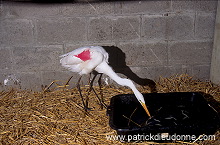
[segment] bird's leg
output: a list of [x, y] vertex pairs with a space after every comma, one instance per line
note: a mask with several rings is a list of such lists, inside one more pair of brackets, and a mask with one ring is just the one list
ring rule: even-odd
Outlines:
[[90, 110], [92, 109], [88, 108], [88, 103], [85, 103], [82, 93], [81, 87], [80, 86], [80, 82], [82, 77], [81, 75], [77, 83], [77, 87], [81, 98], [82, 100], [83, 106], [85, 110], [85, 111]]
[[99, 97], [94, 88], [93, 89], [93, 84], [96, 77], [98, 73], [95, 73], [94, 76], [90, 82], [90, 85], [88, 86], [90, 86], [88, 94], [89, 95], [91, 91], [93, 91], [99, 102], [99, 103], [101, 106], [102, 108], [102, 104], [105, 108], [106, 106], [103, 102]]
[[102, 84], [101, 77], [102, 79], [102, 74], [100, 74], [100, 76], [98, 80], [99, 87], [100, 91], [101, 98], [100, 102], [102, 105], [101, 104], [101, 109], [103, 109], [103, 105], [106, 109], [107, 107], [107, 106], [104, 102], [104, 100], [102, 88]]
[[89, 73], [89, 78], [88, 83], [90, 86], [91, 79], [91, 75], [93, 74]]
[[[92, 80], [90, 80], [89, 84], [89, 86], [88, 97], [90, 93], [93, 89], [94, 92], [93, 84], [95, 79], [97, 75], [98, 74], [94, 74], [94, 78], [93, 76]], [[90, 78], [91, 78], [91, 72], [90, 74]], [[95, 92], [95, 94], [96, 94], [96, 93]]]
[[62, 86], [64, 91], [64, 88], [65, 90], [67, 86], [70, 86], [68, 85], [70, 81], [73, 77], [72, 75], [67, 81], [64, 86]]
[[93, 85], [93, 82], [96, 76], [95, 75], [91, 81], [91, 75], [93, 74], [89, 73], [89, 82], [88, 80], [89, 85], [89, 89], [87, 93], [86, 102], [87, 106], [88, 104], [88, 97], [90, 94], [92, 89], [91, 89]]
[[73, 77], [72, 75], [67, 81], [64, 86], [66, 89], [67, 84], [68, 85], [70, 81]]
[[[89, 86], [89, 90], [88, 90], [85, 102], [85, 105], [88, 106], [88, 102], [89, 98], [88, 98], [92, 90], [94, 91], [93, 87], [93, 83], [97, 75], [96, 73], [93, 78], [92, 77], [92, 81], [91, 79], [92, 73], [89, 73], [89, 82], [88, 80]], [[96, 96], [96, 91], [95, 94]]]

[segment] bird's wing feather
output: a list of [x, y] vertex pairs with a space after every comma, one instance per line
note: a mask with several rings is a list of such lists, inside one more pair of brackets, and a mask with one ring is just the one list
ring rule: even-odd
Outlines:
[[67, 65], [75, 65], [83, 62], [81, 59], [73, 55], [68, 55], [60, 59], [60, 62], [62, 66]]
[[81, 47], [74, 50], [65, 54], [64, 54], [59, 57], [64, 57], [70, 55], [77, 55], [81, 53], [87, 49], [91, 48], [89, 47], [91, 46], [84, 46], [86, 47]]
[[80, 54], [81, 54], [81, 53], [89, 48], [88, 46], [84, 47], [81, 47], [70, 52], [62, 55], [59, 57], [61, 57], [60, 62], [62, 66], [67, 65], [75, 65], [83, 62], [79, 57], [75, 57]]
[[95, 49], [96, 51], [101, 53], [103, 55], [105, 62], [107, 62], [108, 64], [109, 55], [103, 47], [99, 46], [91, 46], [91, 49]]
[[[84, 47], [78, 48], [66, 54], [59, 56], [61, 57], [60, 62], [62, 66], [67, 68], [71, 71], [75, 72], [79, 72], [81, 74], [87, 74], [91, 72], [93, 70], [101, 63], [104, 61], [107, 63], [108, 63], [108, 53], [102, 48], [104, 47], [96, 46], [88, 46]], [[87, 51], [90, 50], [89, 52]], [[89, 55], [91, 56], [88, 56]]]
[[82, 73], [85, 74], [89, 73], [93, 70], [101, 63], [102, 63], [102, 62], [104, 58], [103, 59], [103, 54], [97, 51], [93, 51], [95, 52], [92, 52], [91, 56], [91, 60], [90, 60], [87, 62], [81, 64], [81, 67], [83, 71]]

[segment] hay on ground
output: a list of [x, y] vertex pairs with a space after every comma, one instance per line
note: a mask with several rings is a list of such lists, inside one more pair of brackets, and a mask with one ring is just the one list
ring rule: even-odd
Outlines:
[[[24, 90], [16, 90], [12, 89], [7, 91], [0, 92], [0, 144], [30, 144], [34, 145], [45, 144], [72, 144], [70, 145], [85, 144], [94, 145], [101, 144], [130, 144], [119, 142], [121, 141], [108, 140], [106, 137], [110, 135], [116, 135], [115, 131], [109, 127], [108, 120], [105, 109], [101, 109], [98, 101], [93, 92], [89, 97], [89, 107], [91, 107], [93, 111], [85, 112], [82, 108], [78, 90], [76, 88], [70, 89], [68, 87], [68, 83], [64, 82], [62, 86], [59, 81], [55, 81], [41, 92], [36, 92]], [[156, 83], [156, 85], [158, 92], [192, 92], [196, 91], [203, 92], [214, 97], [207, 97], [208, 101], [214, 104], [218, 112], [220, 112], [219, 107], [220, 106], [215, 104], [220, 102], [220, 87], [208, 82], [202, 82], [194, 79], [188, 75], [182, 74], [184, 75], [177, 75], [167, 78], [160, 78]], [[106, 104], [109, 104], [111, 97], [120, 94], [132, 93], [130, 89], [122, 87], [118, 88], [110, 86], [103, 86], [102, 90], [104, 95], [104, 100]], [[216, 134], [216, 140], [205, 141], [201, 142], [197, 141], [190, 144], [219, 144], [220, 134], [218, 131]], [[150, 88], [146, 87], [139, 88], [142, 93], [149, 93]], [[83, 86], [83, 95], [86, 95], [88, 90], [88, 86]], [[143, 142], [142, 144], [152, 144], [152, 142]], [[99, 87], [95, 87], [95, 91], [99, 92]], [[177, 142], [177, 144], [186, 144], [183, 142]], [[158, 142], [153, 144], [159, 144]]]

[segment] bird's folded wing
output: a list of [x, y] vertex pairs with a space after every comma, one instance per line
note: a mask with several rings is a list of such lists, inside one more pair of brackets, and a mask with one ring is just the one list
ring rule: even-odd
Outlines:
[[76, 65], [82, 63], [83, 61], [79, 58], [73, 55], [67, 55], [65, 56], [64, 54], [64, 57], [60, 59], [60, 62], [62, 66], [69, 65]]

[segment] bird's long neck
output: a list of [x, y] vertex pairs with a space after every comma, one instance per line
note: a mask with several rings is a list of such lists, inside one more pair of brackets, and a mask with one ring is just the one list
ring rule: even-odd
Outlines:
[[119, 77], [113, 70], [106, 62], [103, 62], [97, 66], [95, 70], [100, 73], [103, 73], [107, 75], [117, 83], [120, 85], [129, 87], [130, 88], [131, 88], [135, 95], [139, 102], [140, 101], [144, 103], [145, 103], [143, 96], [137, 89], [131, 80]]

